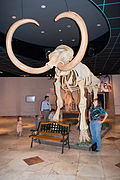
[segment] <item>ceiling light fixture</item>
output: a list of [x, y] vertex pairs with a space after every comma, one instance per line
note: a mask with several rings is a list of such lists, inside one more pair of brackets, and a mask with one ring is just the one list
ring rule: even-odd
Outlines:
[[72, 42], [75, 42], [75, 39], [72, 39]]
[[46, 8], [46, 5], [41, 5], [42, 10], [43, 9]]
[[59, 33], [60, 32], [63, 30], [59, 29]]
[[100, 25], [102, 24], [97, 24], [98, 27], [102, 26]]
[[44, 32], [46, 31], [41, 31], [42, 34], [46, 33]]
[[21, 77], [27, 77], [27, 75], [23, 74], [21, 75], [19, 76]]
[[0, 71], [0, 75], [1, 74], [4, 72]]
[[16, 19], [16, 16], [12, 16], [12, 19]]
[[67, 28], [71, 28], [71, 25], [67, 25]]
[[64, 40], [60, 39], [60, 43], [61, 42]]

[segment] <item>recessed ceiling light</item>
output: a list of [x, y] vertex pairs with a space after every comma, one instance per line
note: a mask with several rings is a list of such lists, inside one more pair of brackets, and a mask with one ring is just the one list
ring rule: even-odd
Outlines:
[[20, 77], [29, 77], [29, 75], [27, 74], [21, 74]]
[[75, 42], [75, 39], [72, 39], [72, 42]]
[[46, 31], [41, 31], [42, 34], [46, 33], [44, 32]]
[[67, 28], [71, 28], [71, 25], [67, 25]]
[[0, 75], [1, 74], [4, 72], [0, 71]]
[[98, 27], [102, 26], [100, 25], [102, 24], [97, 24]]
[[59, 33], [60, 32], [63, 30], [59, 29]]
[[46, 5], [41, 5], [41, 9], [42, 7], [43, 9], [46, 8]]
[[61, 42], [64, 40], [60, 39], [60, 43]]
[[12, 16], [12, 19], [16, 19], [16, 16]]

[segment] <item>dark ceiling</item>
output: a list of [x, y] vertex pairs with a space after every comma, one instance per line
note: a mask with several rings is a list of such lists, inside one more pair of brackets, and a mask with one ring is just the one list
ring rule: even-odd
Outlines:
[[[75, 12], [82, 16], [87, 26], [89, 38], [89, 42], [87, 51], [85, 56], [82, 62], [87, 65], [90, 69], [95, 75], [106, 74], [120, 74], [120, 2], [116, 0], [96, 0], [92, 1], [84, 0], [62, 0], [58, 1], [54, 0], [15, 0], [0, 0], [0, 76], [54, 76], [54, 70], [50, 70], [50, 71], [41, 75], [31, 75], [24, 72], [15, 67], [9, 59], [6, 52], [5, 45], [5, 40], [6, 34], [10, 26], [15, 22], [20, 19], [25, 18], [29, 18], [37, 20], [40, 24], [40, 27], [38, 27], [33, 24], [26, 24], [22, 26], [17, 29], [14, 35], [13, 44], [13, 49], [17, 57], [24, 63], [30, 66], [35, 67], [39, 67], [44, 65], [48, 60], [47, 56], [49, 51], [53, 51], [57, 46], [61, 44], [65, 44], [73, 48], [76, 55], [76, 53], [79, 47], [80, 39], [80, 34], [78, 28], [75, 23], [71, 20], [66, 18], [62, 19], [57, 22], [54, 22], [54, 19], [59, 13], [70, 10]], [[41, 8], [42, 4], [46, 6], [46, 8]]]

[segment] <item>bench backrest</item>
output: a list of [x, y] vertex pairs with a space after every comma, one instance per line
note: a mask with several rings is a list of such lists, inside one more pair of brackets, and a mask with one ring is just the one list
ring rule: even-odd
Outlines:
[[65, 135], [67, 133], [69, 133], [70, 127], [70, 125], [57, 122], [58, 121], [50, 121], [52, 122], [43, 123], [45, 122], [40, 123], [39, 131], [50, 133], [60, 134]]

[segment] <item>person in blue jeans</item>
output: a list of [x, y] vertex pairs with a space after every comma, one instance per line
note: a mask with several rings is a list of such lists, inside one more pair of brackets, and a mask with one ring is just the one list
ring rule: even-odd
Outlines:
[[[92, 144], [97, 143], [96, 153], [97, 151], [98, 153], [101, 149], [101, 130], [102, 124], [106, 119], [108, 117], [108, 113], [100, 106], [98, 106], [98, 100], [97, 98], [93, 100], [93, 106], [90, 107], [89, 113], [90, 129], [92, 140]], [[101, 115], [104, 115], [104, 117], [102, 121], [101, 118], [102, 120]]]
[[41, 115], [37, 115], [35, 116], [36, 120], [36, 130], [38, 130], [41, 119]]

